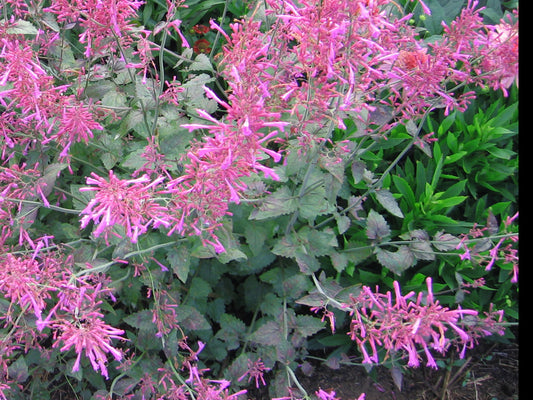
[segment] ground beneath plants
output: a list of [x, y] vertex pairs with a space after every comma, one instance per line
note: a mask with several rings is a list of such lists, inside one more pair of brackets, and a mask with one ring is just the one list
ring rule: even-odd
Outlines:
[[[362, 393], [366, 393], [366, 400], [519, 400], [518, 341], [511, 343], [481, 343], [478, 347], [467, 352], [464, 363], [460, 363], [448, 369], [443, 368], [436, 370], [425, 368], [409, 369], [404, 372], [402, 390], [395, 385], [389, 370], [380, 366], [371, 377], [364, 368], [357, 366], [345, 366], [335, 370], [322, 366], [317, 366], [310, 377], [299, 375], [300, 382], [309, 394], [319, 389], [335, 391], [336, 397], [345, 400], [355, 400]], [[260, 393], [252, 389], [248, 392], [252, 400], [270, 400], [266, 393]]]

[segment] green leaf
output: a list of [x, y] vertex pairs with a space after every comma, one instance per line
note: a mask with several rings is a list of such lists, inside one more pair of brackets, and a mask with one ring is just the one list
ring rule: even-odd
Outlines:
[[344, 245], [343, 253], [347, 257], [349, 261], [355, 265], [359, 264], [373, 254], [372, 248], [365, 243], [354, 241], [350, 241]]
[[143, 77], [139, 76], [136, 76], [135, 87], [135, 91], [137, 100], [142, 102], [145, 109], [153, 109], [156, 104], [156, 94], [159, 90], [159, 86], [155, 80], [148, 78], [143, 82]]
[[105, 95], [111, 91], [116, 91], [116, 84], [108, 80], [100, 80], [93, 82], [88, 85], [84, 91], [84, 94], [88, 97], [98, 100], [101, 100]]
[[352, 176], [354, 180], [354, 184], [358, 183], [363, 179], [364, 173], [366, 169], [366, 164], [362, 161], [355, 161], [351, 164], [351, 168]]
[[373, 210], [370, 210], [367, 218], [366, 225], [366, 234], [369, 239], [374, 240], [380, 240], [391, 235], [391, 231], [388, 224], [384, 218], [380, 214]]
[[[8, 24], [9, 28], [7, 28], [6, 33], [16, 35], [22, 34], [33, 35], [37, 35], [39, 32], [37, 28], [32, 25], [30, 21], [19, 19], [12, 23]], [[0, 22], [0, 23], [5, 26], [7, 20], [3, 19]]]
[[232, 261], [235, 261], [242, 262], [248, 259], [247, 255], [244, 252], [239, 249], [235, 247], [226, 247], [225, 245], [225, 251], [221, 253], [216, 256], [219, 261], [224, 264], [226, 264]]
[[287, 186], [283, 186], [270, 195], [265, 198], [259, 206], [258, 208], [253, 210], [249, 218], [251, 220], [261, 220], [270, 218], [291, 213], [297, 210], [298, 206], [298, 203]]
[[129, 325], [140, 330], [149, 331], [155, 330], [155, 326], [152, 322], [152, 314], [150, 310], [144, 310], [131, 314], [123, 318], [123, 321]]
[[385, 267], [396, 274], [400, 275], [407, 269], [416, 264], [416, 260], [412, 251], [406, 246], [400, 246], [396, 252], [392, 252], [378, 247], [375, 251], [378, 261]]
[[115, 90], [111, 90], [105, 94], [102, 98], [102, 105], [107, 106], [113, 108], [121, 108], [127, 106], [127, 101], [125, 93], [121, 92], [116, 87]]
[[298, 202], [298, 209], [301, 217], [311, 222], [313, 222], [316, 217], [320, 215], [327, 214], [332, 212], [336, 209], [326, 200], [326, 191], [323, 185], [316, 186], [311, 190], [307, 191], [304, 196], [301, 197]]
[[204, 330], [208, 330], [212, 328], [209, 323], [203, 315], [195, 308], [191, 306], [187, 305], [181, 305], [178, 307], [177, 318], [177, 322], [179, 322], [183, 328], [193, 331]]
[[333, 248], [338, 246], [336, 236], [332, 228], [325, 228], [321, 231], [313, 229], [307, 229], [306, 227], [301, 229], [298, 233], [302, 235], [307, 238], [306, 247], [306, 253], [315, 256], [322, 256], [331, 254], [333, 252]]
[[311, 255], [307, 254], [298, 254], [296, 257], [296, 261], [302, 273], [308, 275], [312, 273], [317, 271], [321, 266], [317, 258]]
[[185, 98], [184, 100], [186, 104], [191, 110], [198, 109], [202, 109], [209, 113], [214, 113], [217, 109], [218, 105], [216, 101], [206, 97], [204, 86], [215, 80], [207, 74], [203, 73], [202, 74], [194, 75], [194, 77], [183, 84], [182, 87], [185, 88], [184, 94]]
[[277, 255], [284, 257], [295, 258], [299, 254], [304, 254], [305, 250], [304, 243], [302, 239], [296, 233], [292, 233], [292, 234], [284, 236], [282, 238], [277, 240], [272, 249], [272, 252]]
[[409, 244], [409, 248], [417, 259], [422, 260], [431, 261], [435, 259], [435, 255], [429, 240], [429, 236], [426, 231], [420, 229], [409, 232], [406, 236], [401, 237], [413, 242]]
[[270, 345], [274, 346], [278, 345], [282, 342], [283, 336], [283, 330], [279, 321], [268, 321], [257, 329], [257, 330], [250, 335], [249, 340], [257, 344], [262, 345]]
[[210, 60], [209, 61], [209, 57], [204, 54], [197, 54], [193, 62], [189, 65], [188, 70], [191, 71], [206, 71], [213, 72], [213, 67]]
[[[431, 16], [426, 15], [424, 21], [424, 26], [429, 30], [431, 34], [438, 34], [443, 31], [441, 23], [444, 22], [449, 25], [454, 18], [458, 15], [464, 4], [464, 0], [425, 0], [426, 5], [431, 9]], [[417, 8], [418, 13], [421, 13], [420, 8]]]
[[296, 318], [296, 325], [295, 329], [297, 333], [304, 337], [308, 337], [313, 335], [323, 329], [324, 329], [325, 323], [321, 321], [321, 319], [308, 315], [298, 315]]
[[127, 155], [120, 165], [124, 168], [129, 168], [135, 170], [137, 170], [141, 168], [147, 161], [147, 160], [140, 155], [146, 151], [143, 149], [137, 149]]
[[189, 295], [194, 298], [206, 299], [211, 292], [211, 286], [204, 280], [198, 277], [194, 277], [190, 284], [189, 291]]
[[337, 225], [338, 233], [341, 234], [345, 233], [349, 228], [351, 224], [351, 221], [349, 217], [345, 215], [341, 215], [337, 213], [335, 216], [335, 221], [336, 219]]
[[392, 214], [402, 219], [404, 216], [396, 200], [391, 192], [385, 189], [381, 189], [374, 192], [379, 203], [388, 211]]
[[28, 368], [24, 356], [19, 356], [16, 360], [9, 365], [8, 370], [8, 375], [10, 379], [14, 382], [18, 383], [22, 383], [26, 381], [29, 377]]
[[331, 261], [331, 262], [336, 271], [340, 273], [340, 272], [344, 271], [346, 267], [347, 267], [349, 262], [349, 258], [347, 254], [343, 252], [342, 253], [338, 252], [334, 252], [330, 255]]
[[392, 175], [393, 182], [400, 193], [406, 201], [409, 208], [414, 208], [415, 204], [415, 197], [414, 193], [409, 184], [405, 179], [397, 175]]
[[469, 197], [465, 196], [454, 196], [456, 197], [452, 197], [438, 200], [433, 202], [432, 207], [432, 211], [437, 211], [443, 209], [452, 207], [462, 203], [463, 202]]
[[443, 193], [442, 192], [441, 199], [449, 198], [455, 196], [457, 196], [464, 192], [465, 187], [467, 182], [467, 180], [465, 179], [454, 184], [447, 189]]
[[240, 341], [246, 331], [246, 325], [241, 320], [230, 314], [225, 313], [220, 317], [220, 322], [221, 329], [216, 333], [215, 337], [219, 339], [225, 343], [228, 350], [233, 350], [238, 348], [240, 344]]
[[190, 270], [191, 264], [191, 257], [189, 249], [184, 246], [179, 246], [179, 247], [167, 250], [167, 255], [166, 257], [173, 271], [181, 282], [186, 283], [188, 275]]
[[267, 237], [267, 229], [260, 225], [249, 223], [245, 226], [244, 235], [246, 240], [253, 254], [256, 255], [260, 254], [265, 244]]

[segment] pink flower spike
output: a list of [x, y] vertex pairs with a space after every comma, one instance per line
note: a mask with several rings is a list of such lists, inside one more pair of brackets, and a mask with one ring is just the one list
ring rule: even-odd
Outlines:
[[426, 279], [426, 283], [428, 290], [427, 298], [427, 302], [428, 304], [432, 304], [434, 300], [433, 296], [433, 292], [432, 281], [431, 277], [427, 277]]
[[190, 48], [190, 46], [187, 40], [182, 33], [180, 29], [181, 23], [182, 21], [178, 19], [168, 23], [168, 27], [169, 26], [173, 27], [176, 32], [177, 32], [181, 39], [184, 47], [189, 48]]
[[264, 372], [270, 371], [270, 368], [266, 368], [260, 358], [258, 360], [254, 362], [248, 359], [248, 370], [240, 377], [238, 379], [239, 382], [244, 379], [247, 375], [249, 376], [248, 381], [249, 383], [253, 379], [255, 380], [255, 384], [256, 388], [260, 388], [260, 382], [263, 386], [267, 386], [263, 376]]
[[336, 396], [336, 392], [334, 391], [327, 392], [322, 389], [320, 389], [314, 393], [320, 400], [339, 400]]
[[211, 19], [210, 22], [210, 26], [211, 28], [216, 30], [222, 34], [228, 43], [231, 43], [231, 39], [226, 33], [219, 25], [215, 23], [213, 19]]
[[203, 88], [206, 93], [207, 97], [213, 99], [218, 103], [223, 106], [227, 109], [230, 109], [230, 105], [226, 102], [220, 99], [211, 89], [204, 85]]
[[425, 1], [419, 0], [418, 1], [418, 2], [421, 6], [423, 10], [424, 13], [428, 15], [431, 15], [431, 11], [429, 7], [423, 2]]

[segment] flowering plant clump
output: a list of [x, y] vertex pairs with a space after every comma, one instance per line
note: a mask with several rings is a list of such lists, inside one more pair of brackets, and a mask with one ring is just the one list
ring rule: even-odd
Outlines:
[[337, 399], [334, 391], [319, 390], [308, 395], [294, 371], [309, 372], [309, 344], [330, 335], [343, 346], [328, 356], [327, 365], [354, 364], [418, 367], [423, 353], [426, 366], [437, 368], [437, 359], [455, 348], [462, 357], [482, 339], [495, 334], [512, 336], [504, 326], [517, 319], [518, 249], [516, 193], [516, 95], [518, 88], [518, 9], [500, 9], [488, 21], [477, 1], [470, 0], [433, 25], [432, 2], [354, 0], [227, 2], [219, 19], [212, 19], [203, 5], [185, 0], [160, 2], [130, 0], [41, 2], [6, 0], [0, 4], [0, 242], [0, 399], [22, 399], [39, 392], [44, 400], [72, 396], [85, 399], [241, 399], [266, 385], [273, 399]]
[[[471, 317], [478, 316], [476, 311], [463, 309], [451, 310], [440, 305], [433, 297], [430, 277], [428, 279], [428, 293], [424, 302], [420, 292], [415, 302], [406, 301], [416, 293], [412, 292], [402, 296], [398, 283], [394, 282], [396, 300], [393, 304], [390, 292], [386, 294], [374, 293], [366, 286], [358, 297], [351, 296], [350, 314], [352, 318], [350, 326], [350, 337], [355, 340], [363, 355], [363, 363], [374, 363], [379, 361], [377, 350], [378, 346], [382, 346], [388, 351], [405, 350], [409, 356], [408, 366], [416, 367], [420, 365], [417, 346], [422, 347], [427, 359], [426, 366], [437, 369], [437, 365], [429, 349], [444, 353], [452, 342], [446, 335], [447, 331], [451, 329], [455, 332], [457, 344], [461, 349], [461, 358], [463, 358], [466, 348], [472, 348], [478, 337], [493, 334], [487, 328], [483, 330], [473, 324]], [[368, 355], [367, 345], [373, 350], [372, 356]], [[502, 322], [502, 316], [500, 311], [499, 316], [495, 322]]]

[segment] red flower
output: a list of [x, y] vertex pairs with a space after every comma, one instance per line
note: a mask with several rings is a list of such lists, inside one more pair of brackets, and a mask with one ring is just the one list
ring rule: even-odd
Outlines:
[[209, 41], [205, 39], [199, 39], [194, 43], [193, 47], [193, 51], [197, 54], [203, 53], [204, 54], [208, 54], [211, 50]]
[[204, 25], [198, 25], [198, 24], [192, 27], [193, 31], [198, 34], [205, 34], [209, 32], [210, 30], [210, 28]]

